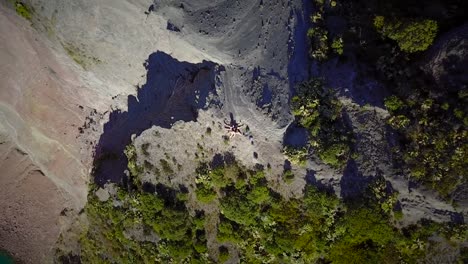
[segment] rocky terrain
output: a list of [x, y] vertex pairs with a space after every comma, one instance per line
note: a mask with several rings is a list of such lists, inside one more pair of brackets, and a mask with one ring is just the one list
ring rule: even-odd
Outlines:
[[[372, 178], [383, 176], [399, 194], [398, 198], [405, 217], [399, 224], [405, 226], [426, 218], [439, 222], [463, 222], [468, 215], [465, 198], [461, 197], [457, 208], [420, 185], [413, 186], [406, 175], [395, 169], [391, 150], [393, 134], [387, 129], [386, 120], [389, 114], [383, 105], [383, 99], [388, 93], [383, 83], [371, 78], [360, 78], [357, 73], [359, 65], [352, 60], [342, 64], [335, 60], [319, 65], [309, 59], [306, 35], [313, 6], [308, 1], [292, 0], [253, 1], [207, 0], [174, 1], [164, 0], [112, 0], [92, 1], [24, 0], [33, 17], [28, 20], [16, 14], [13, 2], [2, 0], [0, 5], [0, 194], [0, 247], [24, 263], [51, 263], [57, 246], [71, 251], [75, 246], [73, 242], [82, 225], [86, 225], [82, 212], [87, 200], [89, 182], [102, 187], [107, 183], [120, 183], [128, 179], [126, 148], [132, 142], [138, 154], [137, 164], [159, 164], [159, 160], [168, 160], [177, 171], [177, 177], [156, 178], [150, 173], [144, 174], [143, 181], [155, 184], [163, 182], [169, 186], [187, 185], [195, 187], [194, 172], [197, 166], [196, 160], [228, 152], [248, 168], [260, 164], [270, 169], [268, 181], [272, 188], [285, 197], [300, 197], [306, 183], [326, 186], [343, 198], [352, 197], [360, 192]], [[283, 143], [299, 141], [303, 138], [300, 131], [295, 131], [289, 102], [297, 84], [317, 74], [326, 78], [329, 86], [336, 90], [356, 139], [357, 157], [348, 163], [343, 172], [331, 168], [316, 158], [308, 160], [306, 166], [291, 165], [283, 153]], [[459, 43], [439, 43], [433, 47], [427, 59], [427, 71], [432, 73], [437, 82], [447, 82], [444, 78], [444, 58], [455, 56], [454, 64], [466, 65], [466, 27], [452, 34], [462, 37]], [[226, 141], [225, 121], [237, 121], [248, 127], [247, 136], [240, 135]], [[286, 166], [291, 166], [295, 176], [293, 183], [287, 184], [280, 180]], [[466, 74], [461, 66], [457, 81], [466, 82]]]

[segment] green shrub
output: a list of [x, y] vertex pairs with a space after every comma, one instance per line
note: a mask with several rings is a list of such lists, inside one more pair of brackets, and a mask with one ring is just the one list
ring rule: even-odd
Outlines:
[[128, 168], [133, 181], [137, 185], [139, 181], [139, 177], [144, 171], [144, 170], [143, 166], [138, 165], [137, 160], [137, 155], [135, 147], [133, 144], [129, 144], [125, 149], [124, 152], [127, 157], [128, 161], [128, 165], [127, 166]]
[[397, 129], [402, 129], [407, 127], [410, 123], [410, 119], [403, 115], [396, 115], [398, 116], [393, 116], [389, 118], [388, 123], [392, 128]]
[[300, 148], [296, 148], [288, 146], [286, 146], [283, 150], [283, 152], [293, 164], [301, 166], [305, 166], [307, 161], [308, 156], [308, 152], [306, 147]]
[[290, 170], [285, 170], [283, 173], [283, 180], [287, 183], [291, 183], [294, 179], [295, 177], [294, 173]]
[[468, 180], [468, 176], [463, 168], [467, 167], [468, 149], [465, 143], [468, 137], [468, 133], [463, 129], [464, 121], [452, 111], [446, 109], [456, 109], [467, 102], [462, 99], [452, 99], [450, 104], [446, 98], [435, 98], [419, 97], [415, 99], [404, 101], [393, 97], [386, 101], [387, 107], [391, 108], [391, 116], [388, 120], [388, 124], [399, 132], [403, 143], [401, 147], [401, 158], [409, 170], [411, 177], [438, 191], [446, 199], [459, 186]]
[[160, 164], [164, 173], [167, 175], [171, 175], [174, 174], [174, 171], [168, 161], [164, 159], [160, 159]]
[[321, 151], [319, 151], [319, 156], [322, 161], [327, 164], [334, 168], [338, 168], [336, 169], [342, 168], [348, 159], [350, 150], [348, 145], [344, 144], [337, 143], [330, 146]]
[[432, 20], [401, 19], [402, 18], [394, 19], [387, 19], [382, 16], [376, 16], [374, 20], [374, 26], [380, 34], [391, 39], [396, 41], [400, 48], [405, 52], [412, 53], [426, 50], [433, 42], [437, 33], [437, 22]]
[[[322, 79], [313, 79], [309, 81], [301, 84], [296, 89], [298, 94], [292, 98], [291, 103], [292, 112], [298, 123], [308, 130], [309, 134], [309, 146], [316, 151], [321, 159], [326, 163], [338, 169], [342, 169], [345, 165], [350, 156], [352, 139], [350, 131], [345, 125], [342, 115], [342, 105], [338, 99], [336, 99], [333, 91], [324, 87]], [[304, 161], [305, 155], [304, 151], [292, 152], [294, 158], [299, 160], [299, 162]]]
[[219, 249], [219, 258], [218, 258], [220, 263], [223, 263], [227, 261], [228, 259], [229, 261], [230, 256], [228, 248], [227, 248], [223, 246], [222, 245]]
[[152, 194], [146, 193], [140, 193], [136, 195], [136, 199], [139, 203], [133, 203], [133, 206], [140, 212], [143, 217], [144, 221], [150, 221], [154, 218], [156, 213], [160, 212], [164, 207], [164, 200]]
[[178, 194], [177, 192], [176, 198], [177, 196], [177, 200], [183, 202], [188, 201], [189, 197], [189, 194], [188, 193], [180, 192]]
[[403, 108], [405, 105], [403, 101], [398, 98], [399, 97], [392, 95], [394, 96], [392, 96], [385, 98], [385, 103], [384, 101], [385, 106], [390, 112], [394, 112], [398, 110]]
[[24, 3], [17, 1], [15, 3], [15, 9], [17, 13], [17, 14], [30, 21], [31, 21], [32, 17], [32, 13], [30, 9]]
[[203, 203], [209, 203], [213, 201], [217, 196], [216, 191], [211, 188], [207, 187], [204, 185], [198, 185], [196, 191], [195, 189], [196, 196], [199, 201]]
[[204, 242], [197, 242], [194, 244], [194, 248], [198, 253], [203, 254], [207, 252], [208, 250], [206, 243], [206, 241], [202, 241]]
[[400, 209], [399, 211], [395, 211], [394, 213], [394, 217], [396, 220], [400, 220], [403, 219], [404, 215], [402, 211]]
[[328, 38], [328, 34], [327, 30], [321, 27], [313, 27], [308, 30], [307, 35], [311, 42], [311, 46], [310, 51], [309, 53], [311, 57], [320, 61], [325, 61], [328, 57], [329, 49]]
[[227, 185], [231, 184], [232, 180], [225, 176], [225, 169], [224, 167], [220, 167], [213, 170], [209, 173], [209, 176], [213, 185], [218, 188], [222, 188], [227, 186]]
[[218, 225], [217, 239], [221, 242], [232, 242], [237, 243], [242, 241], [242, 239], [237, 229], [235, 231], [230, 221], [226, 220], [222, 220]]
[[[222, 242], [229, 242], [229, 247], [238, 252], [240, 263], [316, 263], [320, 261], [326, 263], [352, 263], [357, 261], [364, 263], [417, 263], [423, 260], [428, 238], [435, 232], [439, 232], [455, 243], [466, 240], [463, 234], [467, 227], [457, 226], [431, 225], [411, 227], [401, 232], [389, 223], [389, 214], [382, 212], [392, 207], [393, 193], [386, 193], [386, 185], [383, 179], [370, 185], [380, 205], [366, 196], [356, 204], [344, 203], [333, 194], [322, 191], [311, 185], [306, 185], [302, 198], [286, 198], [276, 193], [269, 187], [263, 170], [247, 170], [241, 166], [235, 165], [234, 174], [238, 181], [244, 180], [243, 186], [238, 188], [228, 184], [219, 191], [220, 204], [214, 203], [209, 206], [220, 210], [219, 221], [205, 215], [204, 211], [197, 210], [189, 212], [187, 206], [192, 204], [179, 197], [188, 194], [165, 186], [158, 186], [166, 191], [160, 191], [156, 194], [143, 192], [141, 187], [130, 192], [118, 187], [116, 198], [112, 196], [107, 202], [100, 202], [94, 194], [96, 187], [91, 186], [87, 204], [85, 210], [89, 223], [80, 238], [81, 258], [84, 263], [155, 263], [211, 263], [208, 258], [217, 258], [212, 255], [213, 247], [208, 250], [207, 239], [208, 235], [216, 235], [218, 242], [210, 245], [220, 246], [218, 259], [220, 263], [231, 259], [228, 249], [222, 247]], [[202, 190], [212, 197], [218, 197], [217, 193], [210, 187], [198, 184], [195, 192]], [[144, 230], [145, 240], [132, 237], [128, 231], [136, 228]], [[197, 170], [197, 174], [204, 175], [209, 172], [209, 166], [200, 166]], [[217, 232], [213, 233], [213, 227], [217, 222]], [[158, 238], [158, 243], [151, 242]], [[399, 217], [396, 211], [394, 217]]]
[[257, 221], [259, 207], [254, 203], [247, 199], [245, 199], [243, 194], [238, 192], [236, 193], [230, 193], [221, 199], [221, 213], [228, 219], [239, 224], [248, 226], [250, 225], [254, 225]]
[[171, 241], [166, 244], [168, 252], [172, 259], [174, 259], [178, 262], [183, 262], [180, 260], [183, 260], [189, 257], [193, 253], [193, 249], [192, 245], [177, 241]]
[[246, 198], [256, 204], [263, 204], [269, 201], [270, 199], [270, 192], [268, 188], [264, 186], [256, 186], [247, 194]]
[[344, 47], [343, 40], [341, 37], [336, 37], [338, 38], [334, 38], [332, 43], [331, 46], [331, 47], [334, 51], [336, 53], [339, 55], [342, 55]]

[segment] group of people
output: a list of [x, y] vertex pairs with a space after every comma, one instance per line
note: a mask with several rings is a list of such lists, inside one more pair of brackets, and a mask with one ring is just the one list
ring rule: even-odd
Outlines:
[[230, 139], [234, 138], [237, 135], [242, 135], [242, 133], [240, 129], [243, 125], [243, 124], [238, 123], [234, 121], [228, 122], [225, 120], [224, 119], [225, 129], [226, 129]]
[[251, 135], [247, 135], [241, 132], [240, 127], [242, 127], [244, 125], [233, 120], [230, 122], [226, 122], [228, 121], [224, 120], [225, 128], [227, 131], [228, 136], [229, 134], [229, 139], [231, 139], [235, 137], [237, 135], [243, 135], [248, 136], [251, 143], [253, 146], [253, 136]]

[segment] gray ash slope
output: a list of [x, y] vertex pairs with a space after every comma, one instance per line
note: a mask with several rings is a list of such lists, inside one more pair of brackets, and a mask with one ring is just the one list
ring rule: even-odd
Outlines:
[[[190, 4], [182, 2], [155, 3], [148, 8], [147, 16], [163, 16], [167, 21], [169, 31], [184, 38], [201, 50], [215, 54], [222, 65], [206, 84], [213, 86], [211, 93], [219, 97], [217, 117], [228, 117], [230, 113], [238, 120], [245, 122], [253, 131], [263, 131], [262, 138], [268, 138], [280, 144], [285, 130], [292, 120], [288, 104], [290, 95], [296, 83], [307, 79], [307, 57], [304, 52], [293, 48], [300, 47], [305, 49], [306, 13], [300, 1], [292, 2], [273, 1], [266, 5], [261, 4], [261, 1], [244, 3], [226, 1], [212, 7], [194, 9], [202, 5], [191, 0]], [[177, 62], [169, 56], [158, 56], [162, 52], [157, 52], [149, 57], [145, 83], [138, 92], [137, 98], [128, 97], [128, 111], [113, 111], [97, 145], [95, 164], [99, 165], [96, 182], [102, 185], [108, 180], [118, 183], [127, 159], [122, 156], [125, 145], [130, 143], [131, 134], [138, 135], [153, 125], [166, 128], [171, 127], [177, 120], [196, 121], [196, 112], [193, 118], [177, 118], [179, 109], [173, 108], [174, 113], [164, 113], [169, 111], [165, 105], [183, 103], [176, 96], [182, 88], [198, 93], [203, 89], [202, 96], [207, 96], [208, 89], [203, 88], [186, 74], [192, 66], [185, 62]], [[194, 113], [205, 106], [190, 106]], [[170, 116], [170, 120], [162, 121], [161, 116]], [[200, 69], [209, 66], [210, 62], [204, 62]], [[118, 156], [119, 166], [112, 166]], [[103, 162], [102, 157], [112, 157]], [[301, 45], [296, 45], [296, 36]]]
[[[156, 1], [155, 8], [155, 14], [161, 14], [180, 29], [180, 33], [195, 46], [204, 51], [210, 51], [218, 55], [222, 64], [227, 68], [226, 75], [227, 80], [224, 88], [226, 96], [231, 96], [226, 102], [253, 102], [267, 113], [277, 122], [279, 127], [285, 127], [292, 119], [288, 111], [282, 110], [287, 108], [290, 92], [294, 83], [308, 79], [308, 65], [305, 38], [308, 18], [307, 11], [309, 7], [298, 1], [210, 1], [208, 5], [205, 1], [169, 1], [168, 3]], [[251, 106], [236, 103], [228, 106], [233, 113], [242, 115], [243, 109]]]

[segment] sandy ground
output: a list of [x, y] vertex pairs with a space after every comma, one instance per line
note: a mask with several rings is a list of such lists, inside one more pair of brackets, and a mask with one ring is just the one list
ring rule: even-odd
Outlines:
[[0, 247], [14, 254], [14, 257], [29, 263], [43, 263], [48, 259], [53, 252], [53, 246], [59, 234], [60, 230], [58, 219], [64, 205], [62, 190], [55, 185], [51, 180], [47, 178], [39, 168], [34, 163], [27, 154], [20, 149], [12, 142], [3, 137], [0, 143], [0, 150], [1, 156], [0, 167], [3, 171], [0, 175], [1, 189], [0, 209], [1, 213], [0, 222], [0, 236], [1, 238]]

